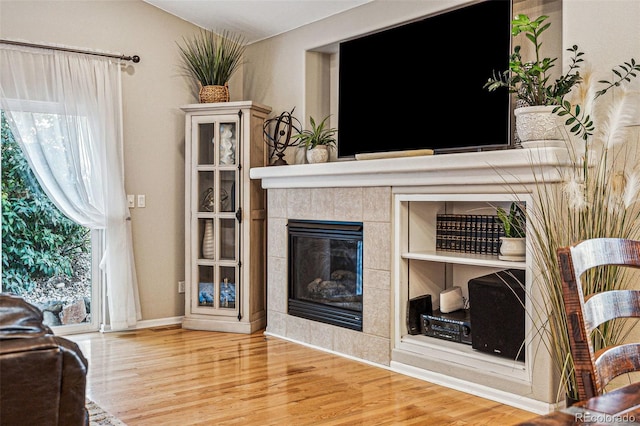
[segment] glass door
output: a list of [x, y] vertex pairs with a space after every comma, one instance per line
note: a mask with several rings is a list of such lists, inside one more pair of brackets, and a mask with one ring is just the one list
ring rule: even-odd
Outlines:
[[239, 238], [241, 213], [239, 209], [239, 182], [238, 117], [233, 115], [195, 117], [192, 138], [194, 142], [193, 156], [196, 166], [193, 171], [192, 216], [192, 252], [199, 254], [192, 257], [192, 313], [227, 315], [237, 315], [237, 285], [239, 277]]

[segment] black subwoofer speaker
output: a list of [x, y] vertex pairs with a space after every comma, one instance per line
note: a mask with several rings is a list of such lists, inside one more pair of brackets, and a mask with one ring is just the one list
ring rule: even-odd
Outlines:
[[510, 269], [472, 279], [468, 283], [470, 310], [470, 321], [473, 332], [472, 347], [476, 350], [515, 360], [525, 361], [525, 353], [524, 341], [525, 333], [525, 272], [521, 270]]
[[421, 315], [423, 314], [432, 315], [432, 302], [431, 295], [425, 295], [416, 297], [409, 300], [407, 306], [407, 330], [410, 335], [422, 334], [421, 325]]

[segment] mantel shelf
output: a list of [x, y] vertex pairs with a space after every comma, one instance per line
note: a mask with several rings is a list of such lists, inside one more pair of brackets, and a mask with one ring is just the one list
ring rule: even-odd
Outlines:
[[570, 165], [566, 149], [557, 147], [458, 153], [411, 157], [353, 161], [340, 161], [318, 164], [275, 166], [252, 168], [249, 175], [253, 179], [261, 179], [263, 188], [366, 187], [371, 186], [411, 186], [490, 185], [531, 184], [542, 177], [548, 183], [561, 181], [561, 170]]

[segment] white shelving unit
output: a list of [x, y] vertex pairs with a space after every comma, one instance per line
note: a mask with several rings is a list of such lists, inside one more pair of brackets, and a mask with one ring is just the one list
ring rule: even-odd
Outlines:
[[[533, 263], [529, 252], [524, 262], [502, 261], [495, 255], [478, 254], [436, 250], [436, 218], [438, 214], [463, 214], [494, 215], [496, 206], [508, 207], [513, 200], [524, 201], [528, 208], [533, 208], [533, 201], [530, 193], [512, 194], [505, 191], [500, 193], [465, 194], [447, 193], [430, 194], [420, 193], [398, 193], [394, 194], [395, 272], [394, 341], [392, 345], [392, 365], [399, 370], [469, 392], [474, 390], [480, 395], [498, 394], [497, 399], [507, 400], [515, 406], [514, 399], [528, 399], [522, 405], [531, 408], [532, 401], [546, 400], [549, 389], [549, 376], [533, 374], [533, 366], [547, 361], [548, 355], [539, 351], [533, 320], [529, 314], [525, 314], [525, 361], [518, 361], [474, 350], [471, 345], [449, 341], [419, 334], [408, 335], [406, 321], [408, 299], [431, 293], [434, 310], [439, 307], [438, 293], [453, 286], [460, 286], [467, 301], [469, 296], [467, 283], [470, 279], [506, 269], [516, 269], [525, 270], [526, 302], [526, 312], [533, 312], [537, 296], [532, 286]], [[543, 412], [547, 407], [539, 407]]]

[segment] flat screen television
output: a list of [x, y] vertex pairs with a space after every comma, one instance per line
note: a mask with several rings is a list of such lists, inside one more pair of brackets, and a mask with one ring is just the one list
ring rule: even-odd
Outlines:
[[467, 5], [403, 25], [339, 43], [338, 157], [345, 158], [358, 154], [421, 149], [432, 149], [437, 153], [509, 148], [512, 144], [510, 126], [511, 96], [506, 89], [490, 92], [482, 87], [493, 73], [506, 70], [511, 49], [511, 32], [512, 5], [510, 0], [492, 0]]

